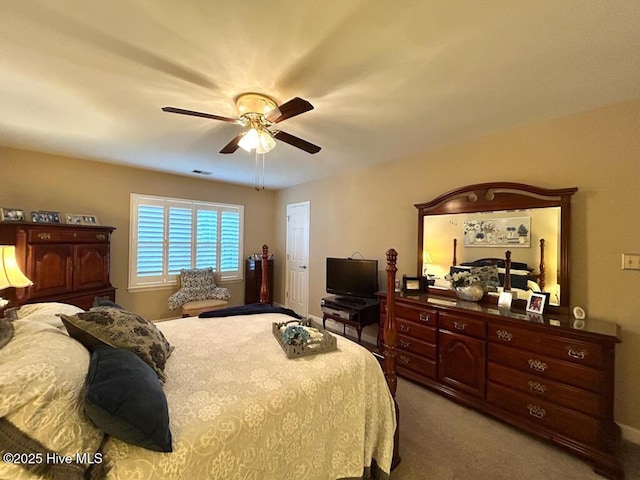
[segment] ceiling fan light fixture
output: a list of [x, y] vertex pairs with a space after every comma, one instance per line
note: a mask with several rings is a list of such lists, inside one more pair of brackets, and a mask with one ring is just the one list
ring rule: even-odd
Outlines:
[[272, 136], [268, 130], [252, 128], [238, 141], [238, 145], [246, 151], [250, 152], [255, 149], [256, 153], [260, 154], [264, 154], [272, 150], [276, 145], [275, 139]]
[[255, 128], [251, 128], [248, 132], [243, 135], [242, 138], [238, 141], [238, 145], [246, 151], [249, 152], [257, 147], [259, 143], [259, 136], [257, 131]]
[[272, 137], [271, 133], [265, 130], [263, 130], [258, 133], [259, 141], [257, 148], [257, 153], [262, 154], [266, 153], [272, 150], [276, 145], [275, 139]]
[[239, 95], [236, 99], [236, 107], [240, 116], [250, 113], [254, 113], [263, 115], [277, 108], [277, 103], [268, 96], [256, 93], [246, 93]]

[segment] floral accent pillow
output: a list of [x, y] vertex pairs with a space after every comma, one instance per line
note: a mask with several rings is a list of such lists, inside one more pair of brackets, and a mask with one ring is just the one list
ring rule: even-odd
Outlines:
[[180, 270], [180, 280], [181, 288], [169, 297], [168, 302], [168, 306], [170, 310], [174, 310], [191, 301], [195, 301], [213, 299], [217, 299], [226, 301], [230, 300], [231, 296], [228, 289], [217, 286], [215, 282], [215, 275], [212, 267], [201, 269], [184, 269]]
[[489, 265], [485, 266], [477, 267], [472, 267], [470, 271], [473, 276], [477, 277], [482, 284], [485, 292], [496, 292], [497, 288], [500, 284], [499, 275], [497, 266], [493, 265]]
[[84, 345], [88, 350], [93, 351], [97, 345], [108, 345], [112, 347], [125, 349], [133, 352], [152, 368], [163, 383], [166, 379], [164, 372], [166, 362], [173, 349], [165, 337], [153, 323], [134, 313], [114, 307], [98, 307], [86, 312], [78, 313], [74, 315], [59, 315], [68, 331], [69, 335]]

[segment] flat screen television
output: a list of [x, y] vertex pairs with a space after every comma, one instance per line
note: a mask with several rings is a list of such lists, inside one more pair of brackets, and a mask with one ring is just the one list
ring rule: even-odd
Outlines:
[[378, 260], [342, 258], [334, 258], [328, 257], [326, 260], [326, 289], [327, 293], [341, 296], [367, 298], [375, 298], [375, 294], [378, 289]]

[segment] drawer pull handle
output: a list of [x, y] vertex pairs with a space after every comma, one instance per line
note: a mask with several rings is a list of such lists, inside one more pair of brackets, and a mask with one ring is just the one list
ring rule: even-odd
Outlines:
[[42, 233], [40, 233], [36, 236], [42, 240], [47, 240], [51, 239], [51, 234], [46, 232]]
[[411, 328], [409, 326], [401, 325], [400, 324], [399, 329], [400, 331], [405, 332], [405, 333], [410, 332]]
[[529, 390], [531, 391], [542, 395], [546, 393], [547, 387], [539, 382], [535, 381], [530, 381], [528, 382]]
[[454, 326], [457, 330], [461, 330], [462, 331], [466, 329], [467, 325], [466, 323], [462, 322], [454, 321]]
[[400, 355], [398, 358], [399, 362], [403, 364], [404, 365], [406, 365], [410, 363], [410, 358], [407, 357], [403, 355]]
[[573, 358], [583, 360], [588, 355], [588, 351], [584, 350], [581, 350], [570, 346], [568, 347], [567, 348], [567, 355]]
[[405, 348], [409, 348], [411, 346], [411, 342], [407, 341], [401, 338], [399, 342], [401, 347]]
[[510, 342], [513, 338], [513, 334], [505, 330], [497, 330], [496, 333], [498, 339], [506, 342]]
[[539, 372], [543, 372], [548, 368], [547, 364], [539, 360], [529, 359], [528, 362], [530, 368]]
[[106, 235], [104, 234], [96, 234], [96, 239], [99, 240], [106, 240]]
[[422, 321], [427, 323], [430, 322], [430, 314], [429, 314], [425, 312], [420, 312], [419, 315], [419, 319]]
[[530, 415], [541, 419], [545, 417], [547, 413], [545, 409], [536, 405], [528, 404], [527, 409], [528, 407], [529, 413]]

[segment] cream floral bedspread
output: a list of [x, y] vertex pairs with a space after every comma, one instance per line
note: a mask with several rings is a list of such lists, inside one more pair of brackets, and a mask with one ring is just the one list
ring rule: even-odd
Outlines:
[[289, 360], [271, 334], [271, 322], [292, 319], [278, 313], [220, 318], [186, 318], [157, 324], [175, 349], [166, 366], [167, 381], [164, 387], [168, 401], [174, 453], [153, 452], [110, 438], [103, 450], [111, 469], [107, 478], [123, 480], [199, 479], [250, 480], [334, 480], [339, 478], [362, 477], [364, 468], [372, 465], [372, 458], [385, 473], [390, 471], [395, 425], [394, 405], [381, 369], [374, 357], [362, 347], [338, 336], [338, 351]]

